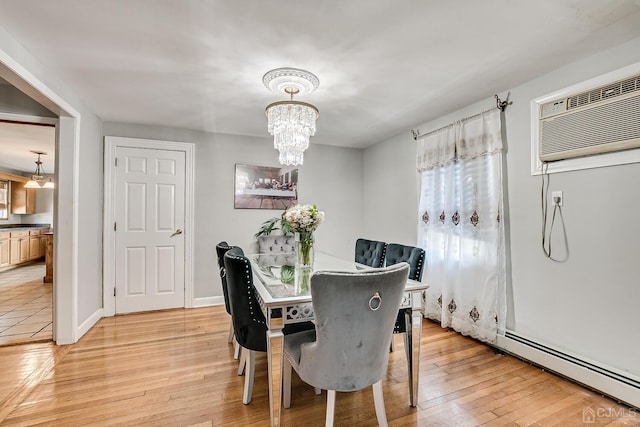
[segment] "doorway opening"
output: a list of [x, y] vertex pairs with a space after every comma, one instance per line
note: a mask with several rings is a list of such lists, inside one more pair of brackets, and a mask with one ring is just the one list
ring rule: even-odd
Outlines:
[[[53, 340], [53, 277], [51, 272], [53, 251], [54, 197], [55, 175], [56, 117], [41, 117], [36, 120], [31, 115], [20, 118], [13, 115], [9, 121], [0, 115], [0, 209], [0, 318], [0, 346], [32, 342]], [[22, 94], [22, 106], [31, 101], [34, 113], [53, 114]], [[18, 91], [5, 85], [0, 93], [14, 99]], [[35, 152], [39, 153], [36, 161]], [[40, 180], [31, 182], [34, 178]]]

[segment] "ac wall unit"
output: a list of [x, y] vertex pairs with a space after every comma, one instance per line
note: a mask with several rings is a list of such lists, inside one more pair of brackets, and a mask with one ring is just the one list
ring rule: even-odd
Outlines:
[[554, 161], [636, 148], [640, 148], [640, 74], [636, 76], [613, 82], [544, 103], [539, 108], [539, 143], [538, 152], [541, 162]]

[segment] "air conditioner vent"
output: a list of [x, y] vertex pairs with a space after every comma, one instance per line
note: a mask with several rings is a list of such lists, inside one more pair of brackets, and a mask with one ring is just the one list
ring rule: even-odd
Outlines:
[[531, 174], [563, 172], [624, 164], [640, 163], [640, 61], [578, 83], [531, 100]]
[[539, 149], [540, 160], [551, 161], [636, 148], [640, 147], [640, 92], [629, 97], [622, 97], [611, 101], [593, 105], [587, 108], [540, 120], [540, 131], [541, 139]]
[[637, 91], [640, 91], [640, 75], [634, 77], [603, 86], [584, 92], [575, 95], [568, 98], [567, 106], [567, 110], [570, 110], [597, 102], [613, 98], [622, 95]]

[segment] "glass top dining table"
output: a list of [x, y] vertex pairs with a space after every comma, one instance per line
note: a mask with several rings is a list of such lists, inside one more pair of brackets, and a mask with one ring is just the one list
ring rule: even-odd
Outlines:
[[[271, 426], [280, 426], [282, 398], [282, 378], [283, 356], [282, 352], [283, 336], [282, 330], [285, 324], [295, 323], [313, 320], [313, 308], [308, 277], [296, 280], [296, 275], [302, 272], [295, 269], [295, 253], [281, 253], [277, 254], [248, 254], [254, 276], [254, 284], [258, 301], [267, 321], [267, 349]], [[406, 317], [408, 327], [405, 339], [405, 350], [408, 362], [409, 402], [412, 407], [416, 406], [418, 399], [420, 341], [422, 333], [422, 310], [425, 291], [429, 285], [408, 279], [400, 309]], [[338, 271], [355, 272], [372, 268], [368, 266], [316, 251], [311, 275], [315, 271]]]

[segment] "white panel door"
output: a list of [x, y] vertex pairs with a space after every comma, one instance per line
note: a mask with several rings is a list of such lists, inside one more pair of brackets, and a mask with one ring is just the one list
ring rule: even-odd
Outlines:
[[115, 255], [115, 295], [116, 313], [124, 313], [184, 307], [185, 268], [184, 249], [185, 179], [185, 152], [177, 151], [123, 147], [119, 146], [116, 150], [115, 216], [116, 220]]

